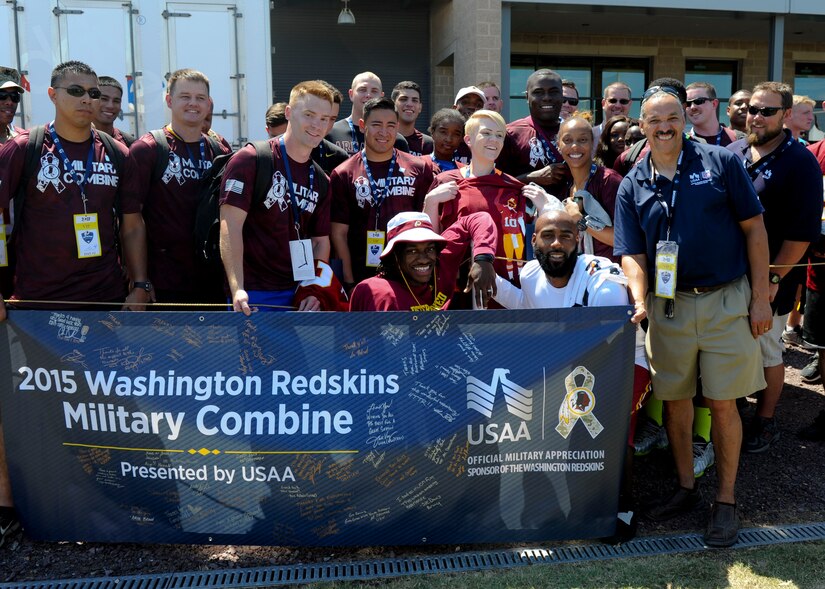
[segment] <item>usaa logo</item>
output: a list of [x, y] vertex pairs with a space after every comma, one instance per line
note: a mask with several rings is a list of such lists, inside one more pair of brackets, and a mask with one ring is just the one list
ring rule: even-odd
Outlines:
[[467, 408], [477, 411], [488, 418], [492, 417], [493, 407], [499, 387], [503, 392], [508, 412], [521, 420], [514, 434], [512, 425], [508, 422], [471, 425], [467, 425], [467, 437], [470, 445], [495, 444], [505, 441], [531, 440], [527, 422], [532, 421], [533, 411], [533, 389], [525, 389], [507, 378], [510, 370], [502, 368], [495, 368], [491, 382], [487, 383], [471, 376], [466, 377]]

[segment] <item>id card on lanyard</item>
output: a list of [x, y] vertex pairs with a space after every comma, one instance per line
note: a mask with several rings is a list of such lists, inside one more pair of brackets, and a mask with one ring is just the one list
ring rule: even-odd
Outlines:
[[[655, 264], [654, 262], [655, 284], [654, 293], [656, 297], [673, 300], [676, 294], [676, 271], [678, 264], [678, 245], [675, 241], [671, 241], [670, 237], [677, 199], [680, 180], [681, 166], [684, 150], [679, 155], [674, 176], [672, 182], [673, 187], [670, 204], [665, 200], [661, 192], [657, 190], [657, 199], [665, 209], [667, 216], [667, 231], [665, 240], [660, 240], [656, 245]], [[674, 310], [669, 306], [671, 317]]]
[[366, 149], [362, 149], [361, 154], [362, 162], [370, 186], [371, 200], [371, 205], [375, 210], [375, 228], [366, 232], [366, 267], [377, 267], [380, 263], [385, 244], [385, 232], [379, 228], [380, 210], [389, 193], [389, 187], [390, 181], [393, 177], [396, 161], [396, 150], [393, 149], [389, 168], [383, 188], [375, 181], [367, 160]]
[[[311, 239], [301, 239], [300, 221], [301, 209], [298, 204], [295, 194], [296, 189], [293, 183], [289, 161], [283, 137], [282, 135], [279, 139], [279, 144], [287, 179], [287, 188], [297, 238], [289, 242], [293, 279], [298, 282], [313, 279], [315, 275], [315, 267]], [[313, 191], [314, 175], [314, 168], [310, 160], [309, 175], [309, 193]]]
[[102, 250], [98, 220], [98, 214], [88, 212], [88, 201], [85, 190], [92, 173], [94, 155], [95, 133], [91, 130], [91, 139], [89, 151], [83, 176], [73, 167], [54, 128], [53, 122], [48, 125], [48, 130], [65, 172], [71, 174], [80, 192], [84, 213], [73, 215], [73, 227], [76, 237], [78, 258], [82, 259], [102, 256]]

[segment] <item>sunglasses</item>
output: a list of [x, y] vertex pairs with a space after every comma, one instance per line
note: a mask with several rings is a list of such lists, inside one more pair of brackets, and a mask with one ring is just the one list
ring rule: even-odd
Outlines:
[[87, 93], [92, 100], [96, 100], [100, 98], [102, 94], [98, 88], [93, 88], [85, 89], [81, 86], [77, 85], [72, 85], [68, 87], [53, 87], [56, 89], [64, 89], [71, 96], [79, 98], [83, 97]]
[[649, 88], [644, 94], [642, 98], [642, 103], [646, 102], [650, 98], [654, 95], [661, 92], [670, 95], [674, 97], [681, 102], [681, 98], [677, 90], [671, 86], [660, 86], [656, 85]]
[[747, 110], [749, 115], [754, 116], [758, 114], [766, 118], [774, 116], [779, 110], [785, 110], [780, 107], [761, 107], [749, 106]]
[[576, 106], [580, 103], [578, 98], [569, 98], [565, 97], [564, 99], [563, 97], [563, 103], [568, 104], [572, 106]]
[[611, 98], [606, 101], [611, 104], [615, 104], [618, 103], [622, 105], [626, 105], [630, 104], [631, 100], [629, 99], [623, 99]]
[[686, 100], [685, 103], [686, 107], [689, 108], [694, 105], [700, 106], [712, 100], [712, 99], [705, 97], [701, 97], [691, 100]]
[[14, 103], [19, 103], [21, 98], [20, 92], [14, 92], [0, 91], [0, 102], [5, 101], [9, 99]]

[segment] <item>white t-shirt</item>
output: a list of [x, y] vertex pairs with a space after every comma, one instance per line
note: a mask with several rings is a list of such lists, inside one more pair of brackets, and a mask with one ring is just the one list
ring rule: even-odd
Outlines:
[[[626, 285], [627, 281], [618, 265], [606, 258], [584, 254], [580, 254], [568, 284], [562, 288], [557, 288], [552, 285], [537, 260], [533, 260], [524, 265], [519, 274], [521, 289], [497, 275], [496, 280], [497, 293], [494, 298], [500, 304], [509, 309], [564, 308], [578, 305], [593, 306], [624, 306], [630, 304]], [[648, 368], [644, 350], [644, 331], [637, 325], [635, 352], [635, 364]]]

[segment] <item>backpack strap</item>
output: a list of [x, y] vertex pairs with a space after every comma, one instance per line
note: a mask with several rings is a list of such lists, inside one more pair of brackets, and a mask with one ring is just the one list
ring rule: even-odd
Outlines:
[[36, 174], [42, 154], [42, 150], [45, 138], [46, 127], [41, 125], [31, 129], [26, 147], [23, 172], [19, 182], [18, 188], [13, 198], [13, 208], [15, 224], [19, 223], [22, 218], [23, 208], [25, 200], [26, 190], [30, 179]]
[[647, 139], [643, 138], [635, 143], [628, 154], [628, 156], [625, 160], [628, 166], [628, 167], [632, 167], [638, 159], [642, 151], [647, 144]]
[[222, 145], [209, 134], [205, 134], [206, 140], [210, 147], [213, 161], [214, 158], [223, 153], [223, 149]]
[[255, 141], [247, 144], [251, 145], [255, 148], [256, 156], [256, 172], [254, 190], [252, 196], [252, 204], [253, 206], [264, 201], [274, 173], [274, 163], [272, 147], [269, 141]]
[[150, 131], [150, 132], [156, 143], [156, 161], [153, 169], [151, 182], [154, 183], [161, 179], [168, 165], [169, 159], [170, 147], [163, 128]]
[[119, 178], [118, 185], [118, 189], [115, 196], [114, 207], [116, 221], [122, 218], [121, 203], [121, 185], [120, 181], [123, 177], [123, 172], [125, 165], [125, 158], [122, 152], [118, 149], [117, 142], [113, 137], [104, 132], [98, 130], [97, 133], [102, 142], [106, 153], [114, 166]]

